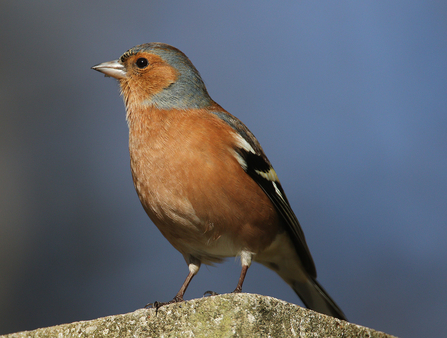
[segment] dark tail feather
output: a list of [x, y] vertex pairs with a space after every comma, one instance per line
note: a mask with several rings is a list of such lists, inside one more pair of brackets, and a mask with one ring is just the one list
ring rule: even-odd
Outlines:
[[308, 278], [307, 283], [302, 283], [294, 282], [292, 287], [297, 294], [303, 302], [309, 309], [347, 321], [346, 317], [342, 311], [318, 282], [312, 278]]

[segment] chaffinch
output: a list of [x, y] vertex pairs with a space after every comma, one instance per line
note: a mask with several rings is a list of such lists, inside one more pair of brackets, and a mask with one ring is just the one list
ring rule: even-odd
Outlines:
[[129, 148], [133, 181], [140, 200], [149, 217], [167, 239], [183, 256], [189, 268], [189, 274], [173, 300], [156, 306], [181, 301], [188, 286], [202, 264], [220, 262], [227, 257], [240, 256], [242, 267], [241, 275], [234, 292], [241, 292], [246, 273], [253, 260], [258, 262], [278, 273], [286, 283], [290, 285], [308, 308], [345, 320], [345, 315], [316, 280], [316, 269], [300, 225], [289, 203], [275, 171], [263, 151], [257, 139], [243, 123], [212, 100], [199, 73], [186, 55], [174, 47], [161, 43], [146, 43], [127, 50], [118, 60], [98, 64], [92, 68], [118, 80], [126, 109], [126, 117], [129, 128]]

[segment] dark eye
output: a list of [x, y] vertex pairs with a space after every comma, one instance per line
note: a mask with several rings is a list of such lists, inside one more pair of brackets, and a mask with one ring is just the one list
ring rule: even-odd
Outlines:
[[142, 69], [146, 67], [147, 67], [148, 63], [148, 60], [145, 58], [139, 58], [138, 60], [137, 58], [136, 64], [138, 68]]

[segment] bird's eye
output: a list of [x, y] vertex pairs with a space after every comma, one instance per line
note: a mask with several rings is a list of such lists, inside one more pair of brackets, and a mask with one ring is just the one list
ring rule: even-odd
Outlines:
[[147, 67], [148, 63], [148, 60], [145, 58], [139, 58], [138, 60], [137, 58], [136, 64], [138, 68], [142, 69], [146, 67]]

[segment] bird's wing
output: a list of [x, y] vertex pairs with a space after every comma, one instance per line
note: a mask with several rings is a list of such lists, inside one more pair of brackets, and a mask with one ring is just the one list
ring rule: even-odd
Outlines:
[[263, 151], [259, 143], [255, 137], [241, 121], [227, 112], [223, 111], [211, 112], [229, 124], [246, 143], [242, 142], [238, 142], [235, 150], [239, 156], [238, 160], [244, 170], [262, 189], [271, 201], [282, 219], [285, 227], [291, 238], [293, 243], [306, 271], [311, 277], [316, 278], [316, 269], [299, 222], [289, 203], [275, 171]]

